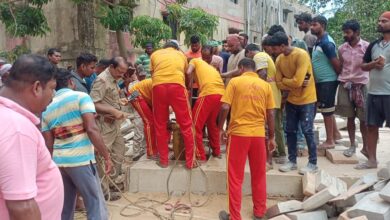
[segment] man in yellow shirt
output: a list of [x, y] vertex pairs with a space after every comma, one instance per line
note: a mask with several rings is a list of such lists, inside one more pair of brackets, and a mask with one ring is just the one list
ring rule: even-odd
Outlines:
[[155, 132], [153, 116], [152, 103], [152, 79], [150, 78], [141, 81], [137, 83], [129, 89], [128, 95], [133, 96], [136, 94], [133, 92], [138, 92], [138, 96], [134, 99], [130, 101], [131, 104], [140, 116], [143, 122], [144, 128], [144, 132], [146, 139], [146, 150], [148, 159], [156, 159], [158, 154], [157, 155], [157, 150], [155, 136]]
[[190, 61], [188, 70], [187, 71], [187, 77], [191, 79], [191, 74], [195, 71], [195, 80], [199, 86], [199, 96], [193, 108], [192, 113], [193, 120], [196, 132], [196, 144], [197, 148], [196, 153], [197, 157], [202, 161], [206, 161], [206, 157], [202, 139], [203, 135], [203, 129], [206, 123], [211, 148], [213, 157], [220, 157], [220, 147], [219, 132], [217, 124], [217, 120], [221, 104], [220, 100], [225, 91], [222, 79], [218, 71], [213, 67], [200, 58], [195, 58]]
[[271, 37], [270, 42], [274, 55], [278, 56], [276, 62], [276, 83], [280, 90], [284, 90], [289, 91], [286, 106], [286, 128], [288, 151], [288, 159], [290, 160], [278, 169], [282, 172], [286, 172], [297, 169], [296, 159], [297, 157], [297, 133], [299, 122], [301, 123], [301, 127], [307, 143], [309, 154], [309, 162], [306, 167], [300, 169], [299, 173], [303, 174], [307, 172], [315, 172], [317, 169], [317, 148], [314, 139], [314, 133], [313, 129], [315, 113], [316, 93], [312, 68], [309, 54], [304, 50], [289, 45], [287, 34], [278, 32]]
[[[285, 149], [285, 139], [283, 127], [282, 122], [283, 116], [283, 112], [281, 108], [281, 92], [277, 86], [275, 80], [276, 72], [276, 68], [274, 63], [271, 57], [265, 52], [260, 52], [259, 47], [255, 44], [249, 44], [246, 48], [246, 57], [252, 58], [256, 64], [256, 70], [259, 75], [270, 84], [272, 89], [275, 105], [275, 138], [277, 145], [277, 150], [275, 153], [278, 157], [277, 163], [285, 163], [286, 154]], [[268, 155], [268, 163], [272, 165], [272, 155]]]
[[192, 120], [191, 111], [188, 98], [188, 94], [185, 85], [185, 73], [188, 67], [187, 59], [185, 55], [180, 51], [177, 43], [172, 41], [165, 44], [164, 48], [156, 51], [151, 56], [152, 94], [153, 113], [158, 151], [160, 156], [159, 166], [163, 168], [168, 167], [168, 135], [167, 124], [169, 117], [169, 106], [172, 106], [174, 112], [181, 131], [185, 146], [186, 167], [190, 169], [193, 168], [194, 146], [195, 141], [194, 136], [195, 132], [192, 126]]
[[274, 135], [274, 112], [275, 105], [270, 84], [261, 79], [255, 71], [256, 67], [255, 63], [252, 59], [244, 58], [238, 64], [238, 66], [241, 76], [232, 79], [227, 86], [226, 91], [222, 99], [222, 104], [219, 123], [219, 128], [223, 132], [223, 127], [231, 107], [231, 119], [228, 128], [228, 133], [229, 137], [227, 149], [227, 158], [228, 198], [230, 217], [225, 210], [219, 213], [219, 218], [223, 220], [241, 220], [240, 210], [241, 208], [242, 186], [244, 176], [244, 172], [247, 156], [249, 159], [251, 178], [252, 193], [254, 208], [254, 219], [260, 219], [265, 215], [266, 209], [266, 155], [265, 132], [265, 124], [267, 124], [269, 131], [268, 149], [272, 152], [276, 146]]

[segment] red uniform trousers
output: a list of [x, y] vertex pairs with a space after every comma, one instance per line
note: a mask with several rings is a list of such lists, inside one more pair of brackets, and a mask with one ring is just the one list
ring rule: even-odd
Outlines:
[[228, 195], [229, 211], [231, 220], [241, 220], [240, 209], [241, 209], [242, 191], [242, 185], [244, 178], [244, 172], [247, 156], [249, 159], [250, 170], [251, 176], [252, 199], [254, 204], [253, 211], [255, 216], [260, 217], [264, 216], [266, 211], [266, 154], [265, 137], [249, 137], [230, 135], [228, 140], [227, 155]]
[[206, 159], [205, 151], [203, 143], [203, 126], [207, 125], [208, 136], [213, 152], [213, 156], [220, 156], [220, 149], [219, 130], [217, 124], [217, 120], [220, 109], [222, 103], [220, 102], [222, 95], [215, 94], [213, 95], [209, 95], [198, 98], [194, 106], [192, 111], [192, 115], [196, 132], [195, 141], [196, 139], [196, 155], [198, 159], [205, 161]]
[[160, 163], [164, 165], [168, 165], [168, 136], [167, 123], [169, 119], [169, 106], [172, 106], [174, 113], [175, 111], [176, 120], [180, 127], [185, 146], [186, 167], [193, 168], [194, 146], [195, 142], [194, 137], [194, 132], [187, 91], [184, 87], [178, 84], [172, 84], [161, 84], [153, 87], [153, 113], [158, 151], [160, 155]]
[[153, 114], [151, 107], [152, 106], [149, 106], [145, 99], [140, 96], [138, 98], [132, 101], [131, 102], [132, 105], [138, 113], [142, 119], [144, 127], [144, 133], [146, 141], [147, 149], [146, 148], [147, 156], [156, 156], [157, 154], [157, 149], [156, 145], [155, 132]]

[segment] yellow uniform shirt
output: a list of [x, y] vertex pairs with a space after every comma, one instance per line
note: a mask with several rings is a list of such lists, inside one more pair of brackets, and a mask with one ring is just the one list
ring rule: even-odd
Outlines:
[[227, 87], [226, 91], [221, 101], [230, 105], [231, 107], [231, 117], [229, 125], [228, 132], [231, 135], [251, 137], [265, 137], [266, 110], [275, 108], [274, 100], [270, 84], [261, 79], [255, 72], [245, 72], [241, 76], [231, 79]]
[[161, 49], [154, 52], [151, 56], [151, 67], [153, 87], [157, 85], [164, 84], [168, 84], [172, 83], [181, 85], [185, 88], [185, 76], [184, 74], [188, 66], [187, 58], [183, 53], [173, 48], [168, 48], [164, 49]]
[[276, 68], [274, 63], [272, 59], [267, 53], [263, 52], [259, 52], [254, 56], [253, 60], [255, 61], [256, 65], [256, 71], [262, 70], [263, 69], [267, 69], [267, 81], [271, 86], [273, 94], [275, 104], [275, 108], [280, 108], [281, 106], [281, 101], [282, 97], [281, 96], [281, 92], [277, 86], [276, 83], [275, 79], [276, 73]]
[[129, 89], [129, 93], [131, 93], [135, 91], [138, 91], [145, 100], [151, 107], [152, 105], [152, 79], [149, 78], [141, 81], [137, 83], [132, 87]]
[[209, 95], [213, 95], [217, 94], [222, 95], [224, 94], [224, 84], [221, 77], [219, 73], [215, 68], [204, 61], [200, 58], [195, 58], [190, 61], [190, 65], [194, 66], [195, 70], [195, 79], [199, 86], [200, 94], [199, 92], [199, 97], [201, 97]]
[[[280, 90], [285, 90], [289, 91], [287, 101], [293, 104], [297, 105], [301, 105], [313, 103], [317, 101], [315, 85], [311, 61], [309, 54], [306, 51], [299, 48], [294, 48], [291, 53], [287, 57], [283, 54], [279, 55], [276, 61], [276, 67], [277, 71], [276, 76], [276, 81], [277, 85]], [[308, 84], [306, 87], [302, 87], [305, 77], [307, 73], [311, 76]]]

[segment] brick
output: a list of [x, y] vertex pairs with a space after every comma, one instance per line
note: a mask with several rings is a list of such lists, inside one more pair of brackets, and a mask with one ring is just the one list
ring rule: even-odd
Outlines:
[[350, 219], [347, 214], [349, 214], [347, 212], [349, 211], [346, 211], [342, 213], [338, 216], [337, 220], [350, 220]]
[[387, 202], [390, 202], [390, 183], [386, 183], [388, 184], [379, 192], [380, 199], [381, 198]]
[[355, 154], [351, 157], [346, 157], [343, 155], [343, 151], [341, 150], [332, 149], [328, 149], [326, 152], [326, 156], [332, 163], [337, 164], [356, 164], [359, 162]]
[[320, 207], [325, 204], [330, 200], [334, 198], [339, 195], [339, 193], [336, 187], [332, 185], [332, 186], [329, 187], [321, 191], [310, 197], [310, 198], [303, 202], [302, 207], [303, 205], [303, 210], [308, 211], [310, 211]]
[[321, 170], [317, 173], [316, 180], [316, 191], [318, 192], [332, 185], [336, 186], [337, 190], [338, 188], [339, 193], [343, 193], [347, 191], [347, 185], [345, 182], [338, 178], [332, 176], [323, 170]]
[[280, 215], [273, 218], [267, 220], [292, 220], [290, 218], [285, 215]]
[[327, 211], [321, 210], [316, 210], [318, 211], [306, 212], [303, 211], [295, 212], [287, 214], [287, 218], [288, 217], [292, 220], [328, 220], [328, 218], [326, 212]]
[[306, 173], [305, 173], [302, 179], [303, 190], [303, 194], [306, 196], [311, 196], [315, 194], [316, 192], [315, 188], [316, 184], [316, 175], [317, 174], [308, 172]]
[[326, 155], [326, 149], [323, 149], [317, 148], [317, 156], [320, 157], [325, 157]]
[[279, 215], [291, 212], [302, 210], [302, 202], [295, 200], [289, 200], [291, 201], [281, 202], [273, 206], [268, 209], [266, 214], [268, 218], [271, 218], [276, 216]]
[[351, 207], [353, 206], [362, 199], [369, 194], [373, 192], [370, 191], [369, 192], [365, 192], [356, 194], [352, 196], [345, 200], [336, 201], [335, 204], [338, 208], [342, 208]]
[[365, 215], [367, 219], [374, 220], [389, 220], [390, 218], [390, 205], [379, 197], [379, 192], [375, 192], [368, 195], [358, 202], [357, 204], [352, 207], [352, 210], [348, 211], [348, 216], [349, 218], [353, 218]]

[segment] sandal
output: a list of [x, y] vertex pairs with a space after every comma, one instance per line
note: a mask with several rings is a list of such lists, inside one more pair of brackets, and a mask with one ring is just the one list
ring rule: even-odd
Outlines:
[[343, 154], [344, 156], [348, 157], [352, 157], [356, 152], [356, 148], [355, 146], [351, 146], [351, 147], [344, 151]]
[[374, 165], [370, 164], [367, 160], [367, 162], [360, 163], [353, 168], [359, 170], [371, 169], [375, 169], [377, 168], [377, 164]]
[[329, 145], [324, 142], [325, 143], [320, 144], [318, 147], [318, 149], [334, 149], [335, 148], [335, 144], [331, 145]]

